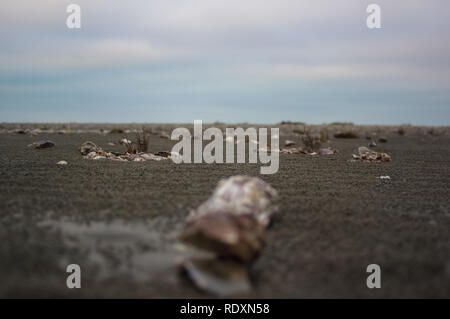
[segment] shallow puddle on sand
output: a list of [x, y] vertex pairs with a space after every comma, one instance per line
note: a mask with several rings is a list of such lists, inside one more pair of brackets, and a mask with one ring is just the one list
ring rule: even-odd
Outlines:
[[97, 269], [95, 278], [102, 280], [124, 277], [141, 282], [171, 271], [176, 265], [179, 255], [176, 248], [177, 236], [176, 230], [168, 231], [153, 222], [126, 222], [122, 220], [115, 220], [106, 222], [96, 221], [85, 223], [64, 220], [40, 222], [39, 227], [47, 227], [60, 233], [65, 244], [68, 248], [77, 250], [85, 257], [78, 262], [69, 256], [61, 255], [60, 265], [65, 268], [69, 263], [78, 263], [82, 267], [87, 264]]

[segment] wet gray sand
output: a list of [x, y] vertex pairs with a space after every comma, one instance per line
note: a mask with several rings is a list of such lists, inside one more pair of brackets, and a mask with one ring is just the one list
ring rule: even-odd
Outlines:
[[[387, 132], [388, 143], [380, 145], [378, 149], [392, 155], [391, 163], [366, 163], [348, 161], [359, 146], [368, 144], [363, 135], [360, 139], [332, 139], [331, 145], [339, 150], [338, 155], [314, 156], [299, 154], [280, 154], [280, 171], [273, 175], [259, 175], [259, 164], [210, 165], [204, 164], [175, 164], [171, 161], [125, 162], [84, 160], [78, 150], [83, 142], [90, 140], [109, 150], [122, 150], [121, 146], [108, 146], [108, 142], [117, 142], [123, 134], [46, 134], [32, 137], [25, 134], [0, 134], [0, 297], [125, 297], [162, 298], [211, 297], [198, 290], [177, 271], [176, 264], [179, 253], [177, 236], [190, 209], [195, 208], [208, 198], [220, 178], [244, 174], [261, 177], [280, 193], [280, 209], [267, 233], [266, 248], [251, 269], [254, 290], [239, 297], [288, 298], [321, 297], [450, 297], [450, 139], [448, 135], [415, 134], [403, 136]], [[80, 264], [82, 271], [82, 289], [66, 289], [65, 267], [71, 263]], [[366, 287], [366, 266], [373, 263], [380, 264], [382, 272], [382, 288], [371, 290]], [[174, 142], [151, 135], [149, 152], [169, 151]], [[48, 137], [57, 144], [52, 149], [35, 150], [27, 147], [31, 142]], [[283, 135], [280, 144], [286, 139], [300, 141], [297, 135]], [[60, 160], [67, 160], [68, 166], [55, 165]], [[376, 178], [389, 175], [390, 181]]]

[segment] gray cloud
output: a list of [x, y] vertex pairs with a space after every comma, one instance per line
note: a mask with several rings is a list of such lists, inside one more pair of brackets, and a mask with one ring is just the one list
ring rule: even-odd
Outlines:
[[[285, 116], [301, 111], [293, 110], [294, 101], [302, 98], [325, 108], [334, 103], [332, 99], [317, 98], [321, 93], [330, 95], [339, 86], [348, 96], [341, 99], [342, 103], [362, 103], [364, 95], [377, 96], [385, 94], [386, 98], [375, 105], [390, 105], [398, 108], [418, 100], [416, 93], [428, 98], [437, 92], [442, 96], [436, 103], [439, 110], [450, 101], [446, 93], [450, 88], [450, 45], [447, 39], [450, 25], [447, 15], [450, 4], [446, 1], [376, 1], [382, 8], [382, 30], [368, 30], [365, 25], [367, 1], [351, 0], [337, 2], [330, 0], [306, 1], [295, 0], [245, 1], [230, 0], [112, 1], [76, 0], [82, 9], [82, 30], [70, 30], [65, 27], [66, 6], [74, 1], [46, 0], [42, 1], [4, 0], [0, 12], [0, 68], [4, 75], [0, 79], [0, 112], [12, 120], [18, 120], [34, 102], [45, 108], [64, 102], [62, 91], [72, 87], [77, 94], [86, 98], [83, 102], [94, 105], [101, 111], [106, 107], [101, 100], [112, 89], [139, 110], [144, 106], [153, 109], [160, 105], [170, 108], [189, 106], [190, 110], [216, 110], [218, 115], [226, 108], [253, 109], [252, 104], [268, 109], [267, 101], [285, 106], [278, 111]], [[89, 86], [78, 85], [75, 80], [91, 81], [92, 74], [112, 73], [119, 78], [112, 80], [101, 77]], [[46, 89], [46, 100], [37, 93]], [[19, 114], [13, 108], [18, 106], [25, 110]], [[266, 118], [274, 118], [268, 110]], [[416, 121], [414, 116], [405, 120]], [[47, 82], [51, 77], [59, 80]], [[236, 95], [232, 100], [227, 94]], [[356, 86], [360, 91], [349, 89]], [[311, 92], [306, 87], [315, 87]]]

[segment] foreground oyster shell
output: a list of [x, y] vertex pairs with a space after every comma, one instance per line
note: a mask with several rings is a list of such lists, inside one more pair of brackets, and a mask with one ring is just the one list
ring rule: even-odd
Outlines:
[[270, 223], [271, 216], [277, 209], [275, 202], [278, 197], [276, 190], [259, 178], [247, 176], [234, 176], [227, 179], [221, 180], [210, 198], [195, 210], [188, 216], [188, 221], [207, 215], [225, 213], [235, 215], [250, 215], [254, 217], [259, 224], [265, 227]]
[[364, 146], [362, 146], [358, 148], [358, 152], [361, 157], [362, 155], [371, 153], [371, 150]]
[[297, 143], [291, 140], [286, 140], [285, 142], [285, 146], [288, 147], [296, 144]]
[[268, 184], [258, 178], [246, 176], [234, 176], [219, 182], [211, 197], [196, 209], [190, 213], [180, 238], [185, 243], [210, 253], [208, 259], [198, 260], [186, 260], [180, 265], [183, 271], [194, 284], [201, 289], [222, 296], [244, 292], [251, 288], [248, 272], [249, 265], [260, 253], [264, 245], [264, 238], [265, 230], [270, 223], [272, 214], [276, 212], [277, 208], [275, 202], [278, 196], [276, 191]]
[[358, 148], [358, 152], [360, 154], [358, 155], [353, 154], [352, 156], [354, 160], [359, 160], [367, 162], [390, 162], [391, 160], [391, 156], [386, 153], [376, 152], [369, 149], [366, 147], [362, 146]]
[[188, 222], [182, 234], [181, 238], [184, 242], [213, 253], [218, 257], [225, 258], [230, 258], [244, 262], [249, 262], [253, 260], [258, 256], [264, 245], [264, 227], [251, 215], [236, 215], [224, 212], [206, 215]]
[[323, 155], [331, 155], [336, 154], [336, 150], [330, 147], [326, 148], [321, 148], [319, 151], [320, 154]]

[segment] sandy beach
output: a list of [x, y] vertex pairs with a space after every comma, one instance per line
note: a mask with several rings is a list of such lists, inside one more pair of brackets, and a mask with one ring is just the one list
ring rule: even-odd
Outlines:
[[[397, 133], [398, 128], [386, 127], [376, 130], [372, 127], [357, 127], [361, 137], [354, 139], [335, 139], [330, 132], [330, 145], [339, 151], [333, 155], [280, 154], [280, 170], [274, 175], [259, 175], [259, 164], [176, 164], [171, 161], [125, 162], [85, 160], [78, 150], [84, 141], [92, 141], [110, 151], [124, 151], [117, 142], [126, 134], [104, 134], [92, 132], [65, 134], [41, 133], [36, 136], [5, 132], [0, 135], [0, 157], [2, 182], [0, 186], [0, 297], [114, 297], [165, 298], [212, 297], [195, 287], [179, 273], [177, 266], [179, 255], [178, 235], [188, 213], [207, 199], [220, 179], [235, 175], [259, 176], [279, 192], [279, 210], [266, 234], [266, 245], [260, 256], [251, 266], [252, 291], [235, 297], [266, 298], [322, 298], [349, 297], [450, 298], [450, 252], [450, 137], [446, 128], [434, 131], [410, 128], [404, 136]], [[377, 139], [382, 135], [387, 138], [387, 143], [378, 143], [377, 150], [388, 153], [393, 159], [387, 163], [371, 163], [351, 161], [359, 146], [367, 146], [366, 133]], [[82, 289], [67, 290], [65, 266], [75, 262], [82, 267]], [[375, 263], [382, 267], [382, 289], [366, 288], [366, 266]], [[175, 142], [152, 134], [149, 143], [149, 152], [169, 151]], [[280, 146], [288, 139], [301, 145], [300, 137], [289, 128], [281, 129]], [[50, 139], [56, 144], [52, 148], [37, 150], [26, 146], [39, 139]], [[158, 125], [170, 134], [172, 126]], [[61, 160], [67, 161], [68, 165], [56, 165]]]

